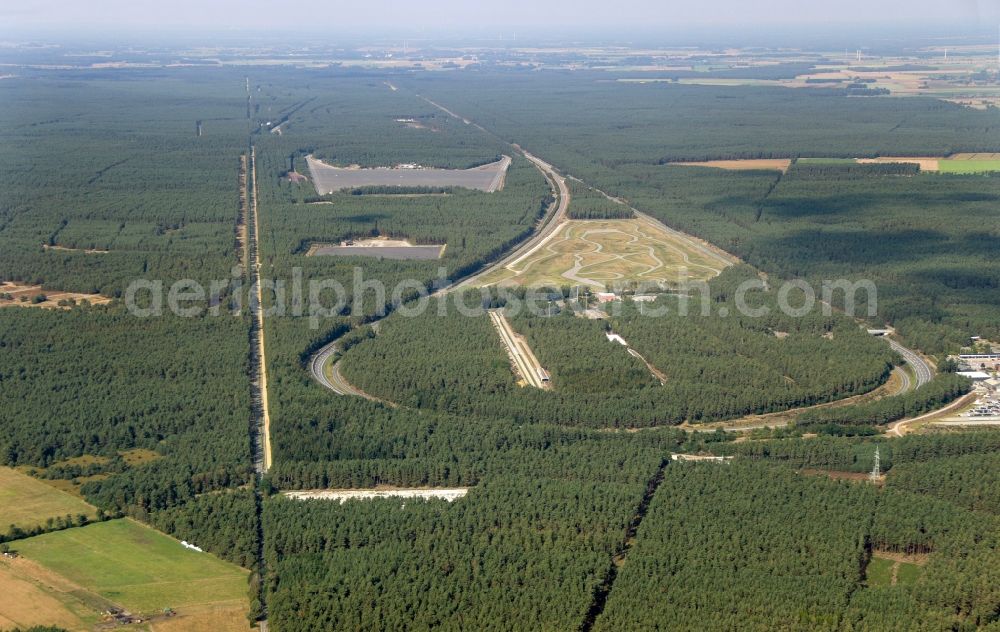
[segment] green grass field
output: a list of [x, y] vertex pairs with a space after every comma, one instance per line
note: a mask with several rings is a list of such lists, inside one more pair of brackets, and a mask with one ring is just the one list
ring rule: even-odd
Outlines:
[[897, 575], [897, 585], [907, 585], [915, 583], [924, 570], [919, 565], [902, 562], [900, 565]]
[[187, 606], [236, 602], [246, 598], [247, 571], [208, 554], [188, 550], [177, 541], [127, 518], [46, 534], [18, 542], [16, 549], [21, 555], [110, 600], [137, 613], [155, 613], [167, 607], [180, 608]]
[[872, 558], [869, 563], [866, 570], [867, 582], [869, 586], [887, 586], [891, 585], [892, 568], [895, 562], [891, 560], [879, 558]]
[[11, 523], [23, 529], [45, 524], [46, 519], [72, 515], [85, 514], [93, 518], [96, 509], [82, 500], [36, 479], [6, 467], [0, 467], [0, 531], [5, 531]]
[[898, 564], [898, 569], [896, 573], [896, 585], [906, 585], [914, 583], [922, 573], [922, 567], [916, 564], [877, 557], [873, 557], [870, 561], [866, 573], [868, 586], [892, 586], [893, 567]]
[[938, 163], [940, 173], [963, 174], [972, 174], [994, 172], [1000, 171], [1000, 160], [942, 160]]

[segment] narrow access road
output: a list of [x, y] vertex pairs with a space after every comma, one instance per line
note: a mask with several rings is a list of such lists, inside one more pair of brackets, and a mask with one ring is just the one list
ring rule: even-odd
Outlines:
[[922, 421], [954, 411], [971, 404], [978, 398], [978, 393], [972, 392], [955, 400], [946, 406], [942, 408], [929, 412], [913, 418], [900, 420], [889, 425], [885, 434], [888, 436], [901, 437], [905, 435], [910, 425], [914, 423]]
[[637, 351], [633, 348], [627, 347], [628, 353], [637, 359], [644, 363], [651, 375], [661, 383], [661, 385], [665, 385], [667, 381], [667, 376], [648, 361]]

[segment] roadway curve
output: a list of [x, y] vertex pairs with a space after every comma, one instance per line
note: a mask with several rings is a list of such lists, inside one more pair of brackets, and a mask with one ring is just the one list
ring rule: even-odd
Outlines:
[[933, 370], [928, 362], [916, 352], [905, 347], [898, 342], [890, 338], [886, 338], [891, 348], [903, 357], [907, 364], [912, 367], [916, 378], [916, 388], [919, 388], [933, 379]]

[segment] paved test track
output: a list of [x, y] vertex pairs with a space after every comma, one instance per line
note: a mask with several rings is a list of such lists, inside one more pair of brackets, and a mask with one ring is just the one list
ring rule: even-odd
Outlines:
[[891, 348], [902, 356], [906, 362], [913, 368], [916, 379], [916, 389], [931, 381], [933, 377], [933, 370], [927, 361], [922, 358], [919, 354], [905, 347], [898, 342], [890, 338], [886, 338]]

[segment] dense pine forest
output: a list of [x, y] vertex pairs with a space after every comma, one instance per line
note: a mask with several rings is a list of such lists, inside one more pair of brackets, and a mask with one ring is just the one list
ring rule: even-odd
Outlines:
[[[135, 318], [122, 302], [52, 311], [16, 306], [0, 310], [0, 464], [65, 482], [108, 515], [126, 514], [251, 569], [263, 550], [265, 574], [251, 578], [252, 609], [278, 631], [333, 629], [556, 630], [752, 629], [823, 630], [974, 630], [1000, 626], [998, 433], [945, 432], [898, 438], [882, 437], [883, 424], [933, 408], [969, 390], [968, 382], [949, 373], [908, 394], [802, 413], [790, 428], [749, 433], [690, 432], [696, 424], [810, 406], [878, 390], [902, 359], [842, 312], [781, 315], [773, 288], [783, 278], [872, 278], [879, 286], [877, 313], [869, 322], [891, 322], [908, 343], [934, 355], [957, 349], [973, 334], [998, 337], [996, 209], [1000, 178], [916, 173], [908, 168], [794, 164], [788, 172], [730, 172], [668, 164], [681, 160], [753, 157], [920, 155], [1000, 149], [994, 114], [924, 99], [853, 99], [838, 91], [619, 84], [581, 73], [375, 72], [335, 69], [183, 69], [39, 74], [0, 81], [0, 279], [120, 297], [132, 279], [242, 279], [237, 231], [240, 156], [255, 147], [263, 278], [335, 281], [346, 288], [345, 303], [315, 314], [290, 290], [264, 293], [273, 468], [257, 482], [250, 451], [249, 317], [242, 315]], [[544, 176], [508, 143], [518, 143], [569, 176], [575, 219], [630, 217], [593, 186], [745, 260], [714, 279], [684, 317], [676, 293], [647, 304], [618, 304], [606, 320], [580, 319], [569, 301], [545, 303], [545, 314], [508, 313], [551, 376], [551, 392], [519, 386], [490, 318], [437, 313], [438, 302], [417, 318], [401, 313], [421, 289], [471, 274], [530, 236], [554, 200]], [[307, 154], [340, 165], [466, 168], [513, 156], [501, 191], [366, 189], [319, 196], [309, 181], [292, 183], [290, 170], [308, 177]], [[378, 236], [447, 246], [440, 260], [416, 261], [306, 255], [312, 244]], [[299, 489], [469, 486], [459, 500], [298, 501], [280, 492]], [[336, 395], [314, 382], [307, 369], [312, 352], [338, 338], [344, 378], [385, 402]], [[913, 582], [879, 586], [868, 571], [877, 555], [921, 555]], [[741, 281], [767, 278], [773, 289], [752, 293], [753, 304], [773, 308], [762, 319], [739, 315], [734, 290]], [[818, 476], [868, 473], [877, 447], [885, 477], [878, 485]], [[413, 282], [397, 297], [354, 285], [358, 270], [368, 282]], [[509, 307], [497, 293], [462, 295], [467, 306]], [[670, 457], [679, 453], [736, 457], [724, 463], [680, 463]], [[435, 100], [488, 130], [449, 116], [419, 95]], [[606, 335], [620, 335], [642, 360]], [[642, 311], [668, 307], [662, 318]]]
[[[21, 78], [0, 84], [5, 106], [0, 114], [0, 280], [42, 285], [47, 291], [72, 290], [122, 298], [129, 283], [139, 278], [164, 284], [164, 296], [175, 280], [192, 279], [207, 287], [212, 280], [231, 281], [238, 258], [237, 229], [240, 154], [246, 151], [247, 122], [239, 106], [243, 87], [234, 74], [194, 70], [187, 73], [141, 76], [118, 72]], [[220, 292], [220, 313], [187, 318], [172, 315], [164, 300], [163, 315], [141, 318], [129, 312], [123, 301], [56, 311], [5, 306], [0, 313], [0, 465], [19, 466], [44, 478], [72, 480], [74, 489], [106, 511], [134, 515], [178, 536], [204, 541], [207, 549], [247, 565], [257, 550], [245, 544], [254, 534], [255, 514], [236, 502], [220, 502], [207, 511], [214, 493], [249, 484], [253, 475], [249, 440], [248, 319], [228, 312], [231, 289]]]
[[[394, 317], [381, 324], [379, 334], [356, 345], [343, 357], [342, 372], [352, 383], [373, 395], [404, 406], [511, 419], [523, 424], [552, 422], [593, 427], [635, 427], [707, 421], [778, 411], [864, 393], [877, 387], [888, 375], [896, 356], [881, 340], [874, 339], [844, 316], [794, 318], [778, 313], [773, 292], [760, 292], [758, 308], [768, 307], [772, 313], [767, 319], [718, 316], [720, 307], [737, 315], [732, 289], [753, 273], [745, 268], [732, 268], [710, 284], [712, 315], [682, 314], [676, 297], [665, 297], [648, 309], [669, 310], [665, 316], [644, 315], [642, 306], [627, 306], [604, 322], [577, 318], [567, 304], [550, 311], [557, 316], [530, 315], [526, 309], [511, 319], [512, 327], [526, 338], [544, 368], [552, 374], [552, 392], [518, 387], [499, 337], [485, 314], [473, 318], [459, 314], [454, 306], [435, 304], [420, 317]], [[619, 334], [667, 378], [662, 385], [644, 363], [607, 338], [608, 331]]]
[[[788, 630], [976, 629], [996, 622], [996, 583], [1000, 566], [996, 545], [1000, 530], [995, 517], [970, 514], [957, 506], [890, 489], [880, 493], [870, 486], [803, 476], [754, 464], [713, 465], [675, 464], [669, 466], [606, 608], [595, 630], [640, 630], [692, 628], [771, 630], [777, 625]], [[869, 586], [865, 571], [874, 551], [935, 550], [913, 585]]]

